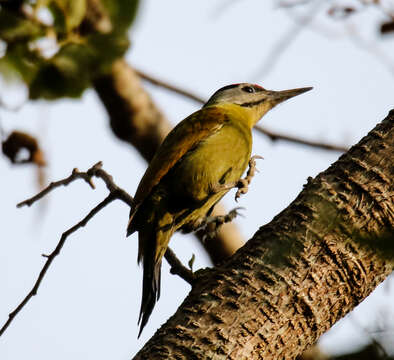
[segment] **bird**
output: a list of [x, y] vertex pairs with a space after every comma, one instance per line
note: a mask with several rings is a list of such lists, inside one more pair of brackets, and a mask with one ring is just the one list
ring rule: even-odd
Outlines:
[[127, 236], [138, 231], [138, 263], [143, 263], [143, 275], [142, 296], [139, 319], [139, 338], [160, 296], [161, 263], [171, 237], [175, 231], [185, 228], [197, 229], [211, 212], [216, 203], [240, 180], [248, 165], [252, 149], [252, 127], [271, 109], [281, 102], [313, 89], [309, 87], [280, 91], [267, 90], [258, 84], [240, 83], [225, 86], [216, 91], [202, 107], [179, 123], [165, 138], [152, 159], [136, 190], [127, 228]]

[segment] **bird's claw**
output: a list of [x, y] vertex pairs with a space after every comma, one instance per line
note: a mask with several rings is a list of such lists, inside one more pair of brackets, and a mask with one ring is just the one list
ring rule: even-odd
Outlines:
[[188, 262], [189, 269], [193, 272], [193, 267], [195, 260], [195, 255], [193, 252], [192, 256]]
[[237, 201], [237, 203], [241, 195], [245, 194], [248, 192], [251, 181], [257, 170], [258, 173], [258, 170], [256, 166], [256, 159], [263, 159], [263, 157], [259, 155], [255, 155], [250, 158], [249, 163], [249, 168], [248, 170], [245, 178], [239, 180], [235, 186], [235, 187], [239, 188], [238, 189], [235, 195], [235, 201]]
[[238, 211], [245, 208], [242, 207], [236, 207], [229, 212], [225, 215], [211, 216], [208, 217], [202, 222], [197, 230], [204, 230], [205, 233], [203, 237], [204, 242], [207, 238], [211, 239], [215, 237], [220, 226], [231, 221], [238, 216], [242, 216], [242, 214]]
[[245, 178], [239, 180], [236, 186], [238, 189], [235, 195], [235, 201], [237, 202], [241, 195], [246, 194], [248, 191], [248, 187], [249, 183], [247, 179]]

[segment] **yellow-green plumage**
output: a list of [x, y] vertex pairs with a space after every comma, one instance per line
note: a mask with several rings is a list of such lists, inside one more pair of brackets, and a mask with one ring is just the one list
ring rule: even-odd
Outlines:
[[144, 271], [142, 300], [140, 315], [141, 326], [140, 333], [145, 325], [160, 294], [160, 274], [161, 262], [172, 234], [183, 226], [192, 226], [199, 223], [220, 199], [227, 193], [228, 189], [218, 190], [220, 186], [238, 181], [247, 167], [251, 153], [252, 143], [252, 127], [267, 111], [278, 103], [307, 90], [298, 89], [281, 92], [268, 91], [256, 85], [246, 84], [238, 84], [223, 88], [216, 92], [202, 109], [192, 114], [176, 126], [168, 135], [152, 160], [138, 187], [135, 197], [135, 205], [131, 212], [128, 228], [128, 234], [139, 231], [139, 249], [138, 260], [143, 262]]

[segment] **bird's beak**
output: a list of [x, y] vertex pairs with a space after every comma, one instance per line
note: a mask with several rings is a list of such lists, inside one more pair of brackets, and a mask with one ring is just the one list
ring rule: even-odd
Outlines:
[[291, 98], [299, 95], [305, 92], [309, 91], [314, 88], [312, 87], [307, 87], [303, 88], [299, 88], [281, 91], [272, 91], [271, 96], [271, 98], [275, 105], [280, 103]]

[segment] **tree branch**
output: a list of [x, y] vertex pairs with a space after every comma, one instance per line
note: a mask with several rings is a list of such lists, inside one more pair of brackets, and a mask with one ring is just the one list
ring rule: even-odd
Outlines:
[[279, 39], [272, 48], [270, 52], [266, 57], [265, 61], [261, 68], [255, 73], [253, 77], [260, 79], [266, 77], [271, 70], [279, 63], [279, 60], [284, 53], [307, 26], [314, 19], [321, 7], [325, 2], [323, 1], [316, 1], [312, 3], [310, 11], [301, 23], [292, 24], [290, 28]]
[[172, 250], [168, 247], [164, 256], [169, 264], [171, 265], [171, 269], [170, 270], [171, 274], [178, 275], [183, 279], [189, 283], [191, 285], [193, 285], [194, 279], [194, 275], [192, 271], [183, 266], [183, 265]]
[[329, 328], [370, 294], [372, 290], [392, 272], [394, 260], [393, 234], [394, 230], [394, 109], [387, 118], [329, 168], [314, 179], [309, 179], [303, 190], [290, 206], [274, 218], [272, 222], [260, 228], [247, 244], [220, 267], [209, 271], [197, 272], [192, 290], [177, 311], [147, 343], [134, 359], [212, 358], [229, 359], [292, 359], [311, 345]]
[[115, 198], [111, 192], [106, 198], [95, 207], [79, 222], [73, 226], [63, 233], [55, 249], [48, 255], [42, 255], [47, 258], [47, 259], [42, 269], [39, 274], [37, 279], [33, 287], [30, 291], [16, 308], [9, 315], [8, 319], [5, 324], [1, 327], [0, 332], [0, 336], [4, 333], [15, 317], [23, 308], [28, 302], [32, 297], [36, 295], [39, 287], [49, 268], [51, 264], [55, 258], [60, 252], [63, 247], [67, 237], [73, 233], [80, 228], [85, 226], [91, 218], [95, 215], [106, 206], [115, 199]]
[[188, 98], [200, 104], [204, 104], [206, 102], [203, 98], [196, 95], [191, 92], [188, 91], [179, 87], [177, 87], [166, 82], [153, 77], [144, 72], [140, 70], [136, 69], [136, 72], [140, 78], [151, 83], [152, 84], [160, 87]]
[[[109, 192], [108, 196], [90, 211], [83, 219], [63, 233], [55, 249], [48, 255], [42, 255], [47, 259], [42, 268], [33, 287], [20, 303], [9, 315], [8, 319], [0, 329], [0, 336], [4, 333], [16, 316], [25, 306], [33, 296], [35, 296], [49, 268], [56, 256], [58, 256], [68, 237], [73, 233], [84, 226], [100, 211], [114, 200], [120, 200], [132, 208], [134, 199], [124, 190], [116, 185], [113, 180], [112, 176], [102, 169], [102, 162], [98, 162], [85, 172], [81, 172], [77, 169], [73, 169], [72, 174], [67, 178], [51, 183], [44, 189], [36, 195], [18, 204], [17, 207], [30, 206], [53, 190], [61, 186], [66, 186], [75, 180], [82, 179], [93, 189], [96, 188], [91, 178], [96, 177], [104, 181]], [[170, 272], [179, 276], [192, 285], [194, 277], [192, 271], [184, 267], [173, 251], [168, 247], [165, 257], [170, 266]]]
[[263, 134], [267, 136], [273, 141], [281, 140], [308, 146], [327, 150], [331, 150], [341, 152], [346, 152], [349, 148], [345, 146], [338, 145], [317, 141], [312, 141], [301, 138], [296, 137], [278, 133], [268, 130], [258, 125], [253, 128]]
[[[66, 186], [75, 180], [82, 179], [89, 184], [92, 189], [95, 189], [95, 186], [92, 180], [91, 176], [88, 175], [87, 172], [80, 172], [75, 168], [70, 176], [64, 179], [55, 182], [51, 182], [48, 186], [38, 193], [32, 197], [21, 202], [17, 204], [18, 208], [25, 206], [30, 206], [56, 188], [62, 186]], [[98, 163], [93, 166], [96, 166], [102, 163]]]

